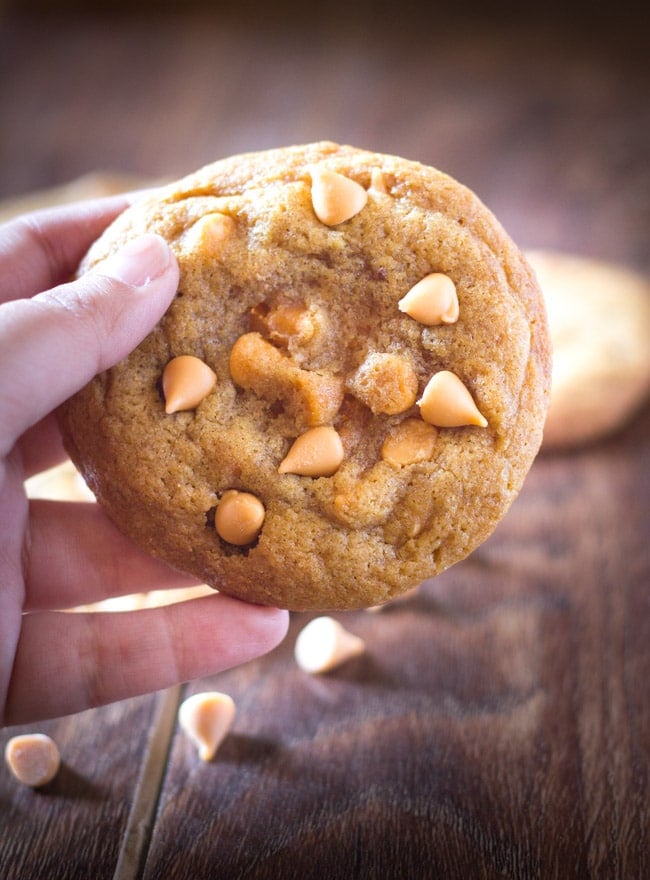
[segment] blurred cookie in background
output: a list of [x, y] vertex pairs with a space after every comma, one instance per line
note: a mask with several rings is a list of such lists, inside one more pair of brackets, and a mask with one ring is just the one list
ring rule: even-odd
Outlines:
[[0, 223], [6, 222], [20, 214], [74, 202], [120, 194], [158, 185], [156, 181], [128, 173], [95, 171], [59, 185], [7, 198], [0, 201]]
[[533, 250], [526, 253], [544, 293], [554, 351], [551, 402], [546, 422], [542, 450], [576, 447], [596, 440], [621, 428], [639, 411], [650, 392], [650, 282], [640, 274], [620, 266], [560, 252]]

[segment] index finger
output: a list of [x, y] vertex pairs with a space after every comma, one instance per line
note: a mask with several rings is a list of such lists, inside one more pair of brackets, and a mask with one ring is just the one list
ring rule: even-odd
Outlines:
[[286, 633], [289, 617], [286, 611], [254, 605], [216, 593], [212, 595], [162, 607], [124, 612], [36, 612], [25, 614], [14, 665], [4, 719], [0, 707], [0, 724], [12, 725], [70, 713], [168, 687], [173, 684], [213, 674], [266, 653], [278, 644]]
[[102, 232], [131, 202], [127, 195], [119, 195], [40, 211], [20, 216], [0, 226], [0, 303], [32, 296], [39, 291], [53, 287], [69, 279], [90, 246]]

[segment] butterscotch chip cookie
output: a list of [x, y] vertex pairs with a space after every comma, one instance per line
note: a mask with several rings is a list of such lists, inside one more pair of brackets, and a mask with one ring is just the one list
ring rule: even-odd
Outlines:
[[414, 162], [326, 142], [234, 157], [214, 163], [125, 211], [92, 248], [82, 266], [84, 271], [144, 230], [164, 235], [177, 256], [181, 274], [179, 293], [157, 327], [129, 357], [91, 383], [61, 408], [61, 425], [70, 454], [117, 525], [146, 549], [222, 591], [255, 602], [289, 608], [319, 610], [379, 605], [465, 557], [490, 534], [516, 495], [540, 445], [550, 383], [549, 348], [543, 302], [530, 267], [493, 216], [472, 193], [446, 175]]
[[527, 256], [537, 276], [545, 297], [554, 352], [551, 401], [544, 431], [543, 449], [575, 447], [598, 439], [622, 427], [638, 410], [650, 392], [650, 284], [647, 278], [624, 267], [580, 256], [551, 251], [528, 251]]

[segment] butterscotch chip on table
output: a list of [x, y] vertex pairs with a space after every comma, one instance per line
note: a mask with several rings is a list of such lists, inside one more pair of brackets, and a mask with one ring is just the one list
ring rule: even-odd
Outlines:
[[227, 694], [215, 691], [196, 693], [183, 701], [179, 708], [178, 717], [180, 727], [196, 747], [200, 759], [207, 762], [211, 761], [231, 727], [236, 713], [236, 706], [233, 699]]
[[297, 664], [304, 671], [312, 674], [325, 673], [364, 653], [366, 649], [365, 641], [349, 631], [337, 620], [329, 616], [322, 616], [313, 619], [299, 632], [294, 649], [294, 656]]
[[69, 453], [116, 524], [143, 548], [223, 592], [250, 601], [298, 610], [361, 608], [386, 603], [466, 556], [493, 531], [517, 494], [540, 445], [550, 386], [550, 354], [543, 298], [528, 263], [487, 208], [469, 190], [441, 172], [413, 161], [328, 142], [236, 156], [214, 163], [130, 206], [92, 247], [79, 269], [83, 273], [144, 230], [160, 234], [170, 243], [180, 266], [179, 292], [159, 324], [129, 357], [99, 376], [61, 408], [61, 426]]
[[576, 255], [552, 251], [529, 251], [527, 256], [537, 276], [546, 300], [554, 354], [551, 401], [544, 432], [543, 449], [556, 449], [576, 447], [613, 433], [627, 423], [639, 410], [650, 394], [650, 280], [639, 273], [618, 265]]
[[52, 781], [60, 769], [60, 755], [58, 747], [52, 738], [45, 734], [35, 733], [18, 735], [10, 739], [5, 746], [5, 761], [11, 773], [18, 781], [30, 787], [37, 788], [45, 785]]

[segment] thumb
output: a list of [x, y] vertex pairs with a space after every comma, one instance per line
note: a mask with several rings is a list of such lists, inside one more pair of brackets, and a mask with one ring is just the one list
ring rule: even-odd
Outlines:
[[53, 288], [30, 299], [15, 300], [0, 307], [0, 453], [7, 453], [22, 433], [82, 387], [96, 375], [126, 356], [151, 330], [170, 304], [178, 286], [178, 265], [166, 242], [159, 236], [147, 234], [131, 241], [123, 248], [76, 281]]

